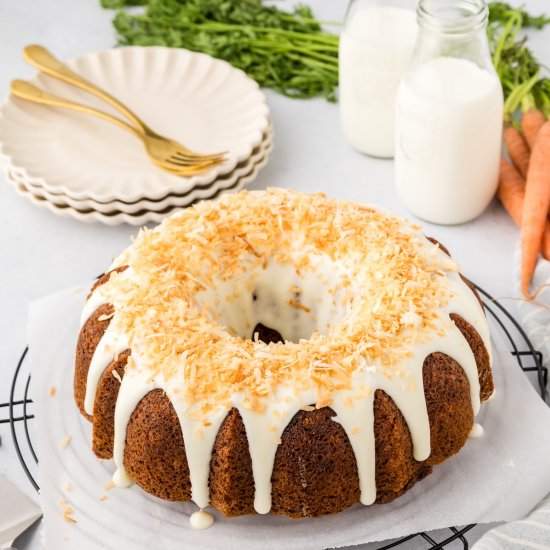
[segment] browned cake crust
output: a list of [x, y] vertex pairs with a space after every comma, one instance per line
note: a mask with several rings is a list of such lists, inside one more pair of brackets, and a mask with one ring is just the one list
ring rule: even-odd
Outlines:
[[355, 457], [347, 436], [341, 425], [331, 420], [335, 414], [332, 409], [326, 407], [318, 410], [298, 412], [283, 433], [282, 442], [277, 451], [272, 479], [273, 483], [273, 501], [272, 512], [294, 518], [313, 517], [338, 512], [359, 501], [359, 485]]
[[[120, 354], [117, 360], [112, 362], [106, 369], [99, 380], [94, 403], [93, 420], [93, 432], [92, 441], [94, 453], [100, 458], [109, 459], [113, 457], [114, 429], [114, 420], [115, 408], [120, 386], [120, 381], [124, 376], [125, 366], [131, 351], [127, 350]], [[116, 372], [119, 379], [112, 374]]]
[[[482, 402], [487, 400], [494, 393], [494, 386], [488, 350], [486, 348], [478, 332], [467, 322], [460, 316], [456, 314], [450, 314], [451, 318], [465, 338], [475, 355], [478, 369], [478, 374], [480, 386], [480, 397]], [[477, 292], [473, 288], [473, 292], [477, 295]]]
[[94, 312], [81, 329], [77, 344], [75, 363], [74, 390], [74, 394], [76, 402], [82, 415], [91, 422], [93, 418], [85, 412], [84, 405], [87, 377], [89, 366], [96, 348], [109, 325], [110, 317], [114, 312], [114, 308], [109, 303], [101, 306]]
[[390, 397], [383, 391], [377, 390], [375, 394], [374, 409], [374, 432], [375, 436], [377, 503], [386, 503], [390, 502], [404, 493], [418, 481], [431, 473], [432, 469], [429, 465], [415, 460], [413, 454], [413, 446], [409, 429], [401, 412]]
[[[424, 360], [423, 380], [430, 425], [432, 455], [424, 462], [415, 461], [409, 429], [402, 414], [391, 398], [381, 390], [376, 390], [374, 404], [374, 428], [376, 451], [376, 471], [377, 503], [387, 503], [401, 495], [432, 471], [432, 466], [442, 462], [460, 450], [466, 441], [473, 424], [469, 382], [462, 368], [456, 361], [442, 353], [433, 353]], [[272, 478], [272, 512], [293, 518], [312, 517], [339, 512], [358, 502], [360, 494], [355, 457], [347, 436], [341, 425], [331, 419], [335, 412], [327, 407], [318, 410], [298, 412], [286, 428], [276, 454]], [[154, 390], [144, 397], [133, 412], [127, 428], [124, 463], [130, 477], [147, 492], [166, 500], [189, 501], [192, 495], [183, 436], [174, 408], [163, 390]], [[231, 408], [219, 431], [213, 449], [209, 482], [211, 504], [226, 516], [253, 514], [254, 488], [252, 466], [244, 424], [237, 410]], [[112, 374], [114, 369], [122, 379], [130, 351], [126, 350], [107, 368], [100, 380], [94, 407], [93, 450], [99, 458], [111, 458], [113, 450], [114, 410], [120, 383]], [[111, 306], [103, 305], [83, 325], [77, 346], [75, 376], [75, 399], [83, 415], [91, 420], [83, 409], [87, 374], [93, 352], [109, 323], [109, 319], [99, 320], [113, 311]], [[451, 318], [467, 340], [475, 356], [478, 368], [482, 400], [486, 400], [494, 391], [488, 353], [477, 331], [460, 316], [452, 314]], [[264, 337], [276, 341], [277, 334], [266, 333]], [[107, 273], [95, 286], [109, 279]]]
[[251, 459], [244, 424], [238, 411], [233, 408], [228, 413], [217, 435], [211, 460], [209, 482], [211, 504], [228, 516], [235, 516], [255, 513], [253, 506], [254, 488]]
[[143, 398], [134, 411], [127, 428], [124, 464], [131, 479], [150, 493], [163, 499], [175, 501], [187, 501], [191, 499], [191, 486], [189, 478], [189, 471], [181, 428], [175, 411], [169, 399], [161, 389], [152, 391]]

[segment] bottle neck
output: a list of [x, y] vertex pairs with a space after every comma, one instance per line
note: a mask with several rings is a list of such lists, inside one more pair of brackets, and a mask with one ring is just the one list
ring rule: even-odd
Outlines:
[[488, 8], [485, 0], [420, 0], [417, 10], [418, 22], [420, 29], [444, 36], [450, 39], [454, 38], [459, 40], [485, 31], [488, 20]]
[[433, 59], [440, 57], [452, 57], [464, 59], [473, 62], [479, 67], [490, 72], [494, 72], [487, 35], [488, 9], [484, 0], [420, 0], [417, 10], [419, 33], [415, 54], [411, 70]]

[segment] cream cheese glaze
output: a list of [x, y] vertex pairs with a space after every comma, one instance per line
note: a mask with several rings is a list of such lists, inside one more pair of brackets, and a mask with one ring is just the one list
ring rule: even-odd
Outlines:
[[[140, 265], [142, 250], [154, 250], [162, 234], [194, 214], [199, 228], [211, 210], [218, 208], [229, 221], [243, 212], [230, 212], [243, 204], [253, 209], [263, 205], [273, 209], [289, 200], [293, 211], [329, 200], [322, 197], [301, 195], [272, 189], [264, 195], [240, 194], [174, 217], [152, 232], [144, 233], [111, 267], [130, 266], [93, 291], [84, 308], [82, 324], [103, 304], [113, 304], [115, 313], [95, 352], [88, 373], [85, 401], [86, 413], [92, 414], [98, 381], [106, 367], [121, 351], [132, 349], [117, 399], [115, 414], [114, 459], [117, 469], [113, 481], [118, 487], [132, 484], [123, 464], [126, 429], [135, 408], [150, 391], [161, 388], [169, 398], [180, 422], [190, 474], [193, 501], [201, 508], [208, 506], [210, 461], [215, 439], [229, 408], [235, 407], [241, 415], [249, 444], [255, 488], [254, 509], [261, 514], [269, 513], [271, 506], [271, 477], [277, 449], [287, 425], [301, 408], [331, 406], [348, 437], [356, 457], [362, 504], [372, 504], [376, 499], [374, 421], [373, 402], [377, 388], [389, 394], [403, 415], [411, 433], [415, 459], [421, 461], [430, 457], [430, 429], [422, 377], [424, 359], [433, 352], [442, 352], [459, 362], [468, 378], [474, 415], [480, 411], [480, 389], [476, 361], [469, 344], [448, 315], [457, 314], [474, 327], [490, 354], [489, 331], [481, 305], [458, 273], [456, 264], [416, 228], [377, 210], [331, 201], [341, 209], [356, 208], [349, 216], [365, 217], [366, 231], [399, 231], [395, 241], [379, 240], [366, 247], [362, 239], [341, 242], [344, 253], [338, 254], [338, 247], [315, 246], [307, 237], [310, 226], [290, 232], [282, 218], [276, 222], [288, 248], [282, 257], [266, 244], [264, 254], [260, 244], [268, 239], [248, 229], [236, 264], [225, 258], [224, 252], [198, 233], [181, 233], [200, 254], [185, 267], [186, 280], [195, 291], [186, 300], [170, 298], [170, 316], [175, 308], [179, 314], [163, 325], [156, 297], [151, 298], [151, 264]], [[185, 340], [178, 341], [179, 333], [200, 328], [203, 339], [212, 339], [206, 348], [214, 369], [250, 368], [248, 382], [211, 395], [200, 386], [202, 373], [196, 370], [193, 347]], [[282, 333], [285, 344], [266, 344], [255, 339], [252, 330], [259, 322]], [[161, 288], [173, 289], [180, 279], [167, 273], [171, 267], [161, 253], [158, 258]], [[165, 337], [179, 352], [151, 351], [157, 328], [170, 333]], [[353, 225], [324, 218], [323, 224], [331, 224], [353, 240]], [[206, 254], [221, 264], [220, 272], [204, 271]], [[412, 272], [396, 282], [391, 277], [409, 263]], [[335, 382], [327, 393], [315, 381], [321, 376]], [[137, 308], [150, 330], [143, 333], [132, 308]], [[278, 381], [276, 367], [286, 368]], [[360, 331], [367, 322], [372, 333]], [[401, 262], [399, 255], [407, 256], [408, 262]], [[302, 350], [311, 358], [303, 361]], [[346, 338], [356, 342], [351, 348]], [[372, 264], [364, 263], [367, 254]], [[387, 285], [389, 298], [383, 292]]]
[[193, 513], [190, 518], [190, 523], [192, 528], [198, 530], [207, 529], [213, 524], [214, 520], [213, 516], [209, 513], [201, 509], [201, 510]]
[[484, 434], [484, 430], [483, 426], [475, 422], [470, 432], [469, 437], [474, 439], [482, 437]]

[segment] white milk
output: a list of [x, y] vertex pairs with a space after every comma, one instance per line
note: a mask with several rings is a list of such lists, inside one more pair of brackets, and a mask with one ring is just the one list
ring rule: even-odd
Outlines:
[[401, 200], [417, 216], [428, 221], [441, 224], [457, 224], [466, 222], [480, 215], [489, 204], [497, 189], [501, 146], [503, 111], [503, 98], [501, 86], [495, 74], [481, 69], [471, 61], [448, 57], [440, 57], [428, 62], [417, 69], [402, 82], [397, 101], [396, 186]]
[[411, 61], [414, 49], [417, 32], [416, 14], [413, 10], [391, 7], [369, 8], [357, 12], [347, 24], [340, 40], [339, 61], [340, 70], [339, 97], [342, 130], [349, 143], [355, 148], [362, 152], [373, 156], [390, 158], [394, 156], [395, 138], [395, 103], [399, 83]]

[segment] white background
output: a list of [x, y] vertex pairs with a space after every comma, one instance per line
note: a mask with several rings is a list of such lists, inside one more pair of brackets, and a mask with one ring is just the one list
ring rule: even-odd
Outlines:
[[[0, 174], [0, 370], [0, 402], [7, 401], [13, 371], [26, 342], [27, 305], [33, 299], [98, 275], [129, 242], [136, 229], [128, 226], [111, 227], [84, 224], [67, 218], [59, 218], [48, 211], [40, 209], [15, 193]], [[337, 105], [329, 104], [322, 99], [303, 101], [290, 100], [267, 91], [275, 130], [275, 148], [268, 164], [252, 187], [284, 186], [310, 192], [323, 191], [334, 197], [378, 204], [414, 219], [398, 201], [393, 185], [393, 162], [370, 159], [352, 150], [345, 142], [340, 132]], [[112, 47], [116, 40], [111, 24], [112, 13], [99, 8], [99, 0], [0, 0], [0, 97], [6, 96], [11, 79], [29, 77], [34, 71], [22, 61], [21, 51], [26, 44], [41, 43], [62, 59]], [[445, 227], [423, 223], [426, 234], [437, 238], [448, 247], [466, 275], [498, 298], [507, 298], [505, 304], [514, 312], [513, 252], [519, 233], [499, 204], [494, 203], [478, 220], [461, 226]], [[0, 425], [0, 472], [33, 497], [33, 491], [19, 465], [6, 425]], [[344, 0], [308, 0], [319, 19], [331, 21], [342, 21], [346, 5]], [[550, 65], [550, 30], [532, 33], [531, 45], [541, 60]], [[522, 0], [532, 12], [550, 11], [548, 0]], [[36, 532], [30, 542], [19, 548], [39, 548]], [[0, 408], [0, 417], [5, 417], [6, 410]]]

